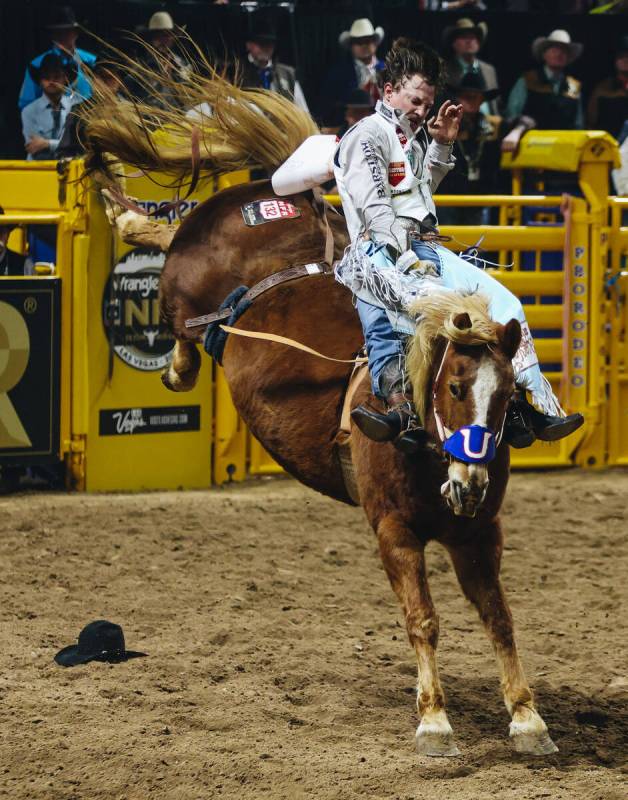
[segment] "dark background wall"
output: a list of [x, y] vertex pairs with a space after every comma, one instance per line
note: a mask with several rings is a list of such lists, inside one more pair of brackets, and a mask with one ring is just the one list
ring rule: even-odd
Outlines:
[[[339, 54], [337, 37], [356, 17], [367, 16], [386, 30], [386, 38], [379, 53], [398, 35], [408, 35], [421, 39], [439, 48], [443, 29], [460, 17], [470, 13], [420, 12], [416, 0], [300, 0], [293, 18], [284, 7], [271, 10], [279, 32], [278, 59], [298, 66], [301, 81], [308, 101], [316, 97], [321, 79], [329, 65]], [[496, 65], [502, 86], [506, 92], [522, 70], [531, 66], [530, 44], [536, 36], [549, 34], [555, 28], [566, 28], [575, 40], [585, 44], [584, 56], [572, 66], [571, 72], [583, 81], [585, 93], [612, 69], [612, 52], [614, 44], [627, 27], [625, 16], [587, 15], [567, 15], [553, 12], [537, 13], [517, 13], [498, 10], [505, 4], [498, 1], [490, 4], [494, 10], [473, 16], [489, 23], [489, 35], [482, 53], [484, 59]], [[80, 22], [90, 31], [118, 46], [126, 47], [124, 32], [146, 23], [153, 11], [164, 9], [169, 11], [177, 24], [186, 25], [188, 31], [201, 46], [218, 54], [234, 49], [241, 52], [250, 14], [238, 5], [217, 6], [203, 0], [162, 3], [145, 0], [75, 0], [71, 3]], [[50, 41], [43, 27], [50, 0], [0, 0], [0, 63], [2, 78], [0, 89], [0, 156], [21, 158], [23, 154], [17, 97], [27, 61], [48, 47]], [[86, 34], [79, 39], [79, 46], [97, 53], [101, 46]], [[559, 8], [561, 3], [546, 2], [539, 5], [546, 9]]]

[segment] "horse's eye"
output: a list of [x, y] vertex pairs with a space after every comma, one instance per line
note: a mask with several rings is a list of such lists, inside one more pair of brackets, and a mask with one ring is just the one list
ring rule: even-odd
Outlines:
[[460, 388], [459, 384], [455, 383], [450, 383], [449, 385], [449, 389], [452, 396], [456, 398], [460, 396]]

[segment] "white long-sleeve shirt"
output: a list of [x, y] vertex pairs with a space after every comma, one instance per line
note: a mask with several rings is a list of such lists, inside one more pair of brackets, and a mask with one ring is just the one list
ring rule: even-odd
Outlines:
[[436, 216], [432, 195], [444, 177], [455, 166], [450, 147], [430, 141], [424, 127], [413, 132], [404, 115], [379, 101], [374, 114], [363, 119], [350, 129], [341, 140], [334, 159], [335, 175], [352, 242], [365, 233], [379, 243], [390, 244], [401, 251], [407, 249], [407, 219], [423, 222], [429, 215]]

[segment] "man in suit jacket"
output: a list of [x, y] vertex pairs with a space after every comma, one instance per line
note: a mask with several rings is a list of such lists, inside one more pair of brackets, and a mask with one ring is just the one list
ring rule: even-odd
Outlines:
[[275, 61], [274, 56], [277, 38], [274, 28], [268, 23], [264, 24], [260, 23], [254, 23], [254, 29], [248, 33], [245, 44], [248, 57], [242, 68], [242, 85], [246, 87], [268, 89], [274, 91], [290, 100], [305, 111], [310, 112], [302, 89], [297, 79], [294, 67]]
[[[447, 83], [451, 86], [457, 86], [468, 72], [475, 72], [481, 74], [486, 91], [493, 92], [498, 88], [497, 74], [494, 66], [478, 58], [478, 54], [485, 41], [488, 31], [488, 26], [483, 22], [476, 24], [469, 18], [459, 18], [454, 25], [446, 27], [443, 33], [443, 46], [447, 57], [445, 63], [447, 74]], [[486, 114], [499, 115], [499, 109], [496, 95], [493, 99], [483, 104], [482, 112]]]

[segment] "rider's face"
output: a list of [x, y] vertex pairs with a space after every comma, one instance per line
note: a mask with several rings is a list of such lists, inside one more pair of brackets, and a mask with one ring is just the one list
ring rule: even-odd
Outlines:
[[433, 107], [435, 96], [435, 87], [429, 83], [420, 73], [410, 76], [404, 76], [400, 84], [394, 86], [390, 83], [384, 83], [384, 98], [386, 103], [394, 109], [402, 111], [406, 116], [412, 128], [416, 131], [426, 121]]

